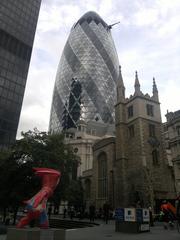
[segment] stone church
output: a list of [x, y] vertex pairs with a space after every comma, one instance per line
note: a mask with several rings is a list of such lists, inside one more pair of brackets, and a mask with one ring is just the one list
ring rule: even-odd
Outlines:
[[175, 192], [173, 171], [172, 167], [168, 162], [164, 145], [163, 134], [163, 126], [161, 118], [161, 112], [157, 86], [154, 77], [153, 81], [152, 96], [142, 93], [137, 71], [135, 75], [134, 94], [127, 98], [125, 96], [125, 88], [121, 72], [121, 68], [119, 68], [119, 77], [117, 85], [117, 102], [115, 106], [115, 113], [116, 119], [115, 128], [116, 136], [103, 138], [95, 142], [93, 146], [93, 166], [91, 180], [91, 201], [95, 203], [96, 208], [102, 207], [104, 202], [108, 201], [112, 208], [134, 206], [138, 203], [145, 207], [152, 206], [158, 209], [160, 204], [163, 199], [167, 199], [171, 200], [175, 199]]

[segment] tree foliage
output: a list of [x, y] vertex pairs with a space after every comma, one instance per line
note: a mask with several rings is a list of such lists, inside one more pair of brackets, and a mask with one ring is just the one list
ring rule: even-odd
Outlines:
[[61, 179], [56, 191], [56, 195], [51, 199], [57, 203], [62, 199], [67, 201], [67, 189], [69, 185], [74, 166], [77, 166], [78, 162], [77, 158], [69, 147], [63, 143], [64, 138], [62, 134], [49, 134], [45, 132], [40, 132], [36, 129], [33, 131], [29, 131], [25, 133], [22, 133], [23, 138], [17, 141], [11, 149], [4, 151], [0, 151], [0, 203], [1, 207], [16, 206], [16, 207], [20, 205], [24, 199], [30, 198], [40, 187], [40, 180], [34, 174], [32, 168], [35, 167], [43, 167], [52, 168], [57, 170], [61, 172]]
[[68, 202], [70, 206], [75, 206], [75, 208], [79, 208], [84, 205], [83, 198], [83, 189], [81, 179], [76, 180], [78, 181], [72, 180], [69, 186], [66, 191], [66, 195], [68, 199]]

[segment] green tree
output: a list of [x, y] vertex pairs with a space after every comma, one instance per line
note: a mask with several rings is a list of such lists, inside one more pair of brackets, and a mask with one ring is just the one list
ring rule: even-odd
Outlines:
[[66, 192], [69, 185], [74, 166], [77, 166], [78, 160], [76, 156], [68, 146], [64, 144], [64, 138], [62, 134], [49, 134], [45, 132], [40, 132], [36, 129], [33, 131], [29, 131], [25, 133], [22, 133], [23, 139], [17, 140], [13, 147], [7, 151], [0, 152], [0, 172], [2, 173], [0, 176], [0, 201], [1, 207], [6, 210], [10, 206], [17, 212], [18, 208], [24, 199], [27, 199], [34, 195], [34, 194], [40, 186], [40, 180], [35, 177], [32, 170], [33, 167], [43, 167], [52, 168], [57, 170], [61, 172], [61, 179], [54, 196], [52, 198], [56, 206], [59, 204], [61, 199], [67, 200]]
[[68, 188], [67, 189], [66, 193], [67, 195], [69, 206], [76, 206], [74, 207], [79, 208], [83, 206], [84, 205], [83, 196], [83, 189], [81, 180], [80, 178], [77, 180], [72, 180]]

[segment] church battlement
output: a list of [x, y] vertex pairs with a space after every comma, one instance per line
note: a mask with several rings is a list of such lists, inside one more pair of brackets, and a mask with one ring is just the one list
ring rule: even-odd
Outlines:
[[143, 93], [141, 90], [141, 88], [139, 80], [137, 70], [135, 73], [135, 77], [134, 90], [135, 88], [134, 94], [131, 94], [130, 96], [126, 98], [125, 95], [125, 88], [121, 71], [121, 67], [119, 67], [119, 75], [117, 85], [117, 103], [122, 103], [120, 102], [127, 103], [137, 98], [142, 98], [146, 100], [155, 102], [159, 104], [159, 100], [158, 91], [155, 80], [154, 76], [153, 78], [152, 95], [151, 97], [148, 93], [144, 94]]

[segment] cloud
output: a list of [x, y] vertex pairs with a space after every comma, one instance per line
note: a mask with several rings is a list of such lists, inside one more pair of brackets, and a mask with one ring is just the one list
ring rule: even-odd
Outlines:
[[65, 3], [60, 6], [59, 5], [52, 2], [52, 4], [48, 3], [49, 4], [42, 4], [42, 8], [41, 9], [39, 18], [38, 27], [39, 32], [56, 31], [60, 30], [62, 28], [67, 27], [72, 25], [72, 22], [77, 20], [79, 16], [79, 12], [80, 12], [78, 5], [74, 4], [65, 4]]
[[169, 79], [164, 86], [163, 85], [161, 89], [160, 87], [160, 102], [161, 102], [162, 118], [164, 123], [166, 120], [165, 115], [168, 109], [171, 112], [175, 111], [180, 110], [179, 101], [180, 103], [179, 90], [180, 88], [178, 87], [176, 87], [180, 84], [176, 82], [178, 81], [172, 80], [174, 79]]
[[21, 131], [27, 131], [36, 127], [40, 130], [47, 131], [49, 122], [50, 110], [55, 77], [56, 72], [54, 67], [51, 67], [51, 65], [44, 62], [40, 65], [40, 62], [38, 65], [34, 64], [35, 59], [36, 57], [36, 53], [34, 53], [32, 59], [32, 63], [29, 70], [28, 80], [27, 82], [24, 100], [18, 129], [17, 138], [19, 138]]
[[135, 25], [141, 26], [152, 25], [157, 24], [157, 22], [159, 18], [159, 13], [158, 9], [151, 8], [151, 9], [146, 8], [142, 8], [134, 15], [134, 19], [133, 21]]

